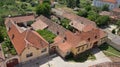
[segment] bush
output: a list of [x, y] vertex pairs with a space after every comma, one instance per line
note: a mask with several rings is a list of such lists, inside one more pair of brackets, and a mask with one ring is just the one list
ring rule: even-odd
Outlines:
[[109, 11], [109, 6], [110, 5], [106, 4], [102, 6], [102, 11]]
[[86, 17], [92, 21], [95, 21], [99, 16], [99, 14], [92, 10], [88, 12], [88, 17]]
[[49, 4], [48, 3], [44, 3], [39, 5], [36, 7], [36, 14], [41, 15], [41, 14], [48, 17], [49, 15], [50, 17], [51, 12], [51, 8]]
[[116, 32], [115, 28], [114, 30], [113, 28], [112, 33], [115, 34]]
[[83, 17], [87, 17], [87, 11], [85, 10], [79, 10], [78, 13], [78, 15]]
[[120, 27], [120, 21], [119, 19], [116, 23], [117, 26]]
[[96, 21], [97, 25], [100, 26], [107, 25], [110, 18], [108, 17], [110, 16], [99, 16]]
[[26, 3], [22, 3], [21, 6], [22, 9], [26, 9], [27, 8], [27, 4]]

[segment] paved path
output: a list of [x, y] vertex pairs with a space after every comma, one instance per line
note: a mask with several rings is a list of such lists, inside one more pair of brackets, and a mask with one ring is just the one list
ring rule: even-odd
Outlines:
[[97, 48], [96, 48], [92, 50], [93, 54], [95, 54], [96, 60], [95, 61], [91, 61], [89, 60], [83, 63], [67, 62], [66, 62], [59, 57], [59, 56], [52, 59], [49, 63], [51, 66], [48, 66], [48, 63], [46, 63], [40, 66], [41, 67], [87, 67], [97, 64], [105, 62], [112, 62], [109, 58], [104, 55], [104, 53]]
[[[103, 52], [102, 51], [101, 52], [99, 48], [95, 48], [91, 50], [93, 51], [92, 52], [95, 56], [97, 60], [104, 58], [107, 58]], [[109, 59], [109, 58], [108, 57], [108, 59]]]
[[109, 29], [108, 30], [107, 28], [103, 30], [106, 31], [108, 34], [108, 38], [107, 43], [113, 47], [120, 51], [120, 36], [116, 35], [111, 33]]
[[85, 62], [81, 63], [72, 62], [68, 62], [64, 61], [61, 57], [57, 56], [53, 58], [51, 56], [50, 59], [51, 57], [50, 61], [48, 57], [41, 59], [36, 59], [36, 61], [32, 62], [29, 63], [21, 66], [19, 67], [87, 67], [97, 64], [107, 62], [111, 62], [111, 60], [107, 57], [104, 55], [104, 53], [97, 48], [96, 48], [92, 50], [92, 53], [96, 56], [96, 60], [93, 61], [89, 60]]

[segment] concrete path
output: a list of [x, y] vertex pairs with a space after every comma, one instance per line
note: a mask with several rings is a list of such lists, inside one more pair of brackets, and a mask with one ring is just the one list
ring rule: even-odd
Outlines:
[[33, 62], [31, 61], [30, 63], [20, 66], [21, 67], [87, 67], [97, 64], [107, 62], [111, 62], [111, 60], [107, 57], [104, 55], [104, 53], [97, 48], [96, 48], [92, 50], [92, 52], [95, 56], [96, 58], [97, 59], [93, 61], [89, 60], [85, 62], [82, 63], [78, 62], [79, 63], [75, 62], [67, 62], [63, 60], [60, 56], [52, 57], [50, 55], [49, 59], [48, 57], [41, 59], [35, 59], [37, 60]]
[[[97, 60], [104, 58], [107, 58], [103, 52], [102, 51], [101, 52], [99, 48], [95, 48], [91, 50], [93, 51], [92, 52], [95, 56]], [[109, 59], [109, 58], [108, 57], [108, 59]]]
[[91, 61], [89, 60], [83, 63], [69, 62], [67, 62], [61, 59], [59, 56], [54, 58], [50, 61], [49, 62], [50, 66], [47, 64], [49, 63], [46, 63], [40, 66], [40, 67], [87, 67], [97, 64], [107, 62], [112, 62], [109, 58], [104, 55], [104, 53], [97, 48], [94, 48], [92, 51], [93, 54], [95, 55], [96, 59], [95, 61]]

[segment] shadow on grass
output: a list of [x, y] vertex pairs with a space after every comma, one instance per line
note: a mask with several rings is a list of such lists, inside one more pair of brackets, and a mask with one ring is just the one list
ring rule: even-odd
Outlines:
[[84, 62], [88, 60], [95, 60], [96, 59], [94, 55], [90, 52], [90, 50], [86, 51], [85, 52], [80, 54], [75, 57], [74, 57], [72, 53], [71, 53], [67, 56], [66, 56], [65, 60], [68, 61], [80, 62]]
[[106, 43], [103, 44], [98, 47], [98, 48], [103, 51], [108, 49], [109, 47], [110, 46]]

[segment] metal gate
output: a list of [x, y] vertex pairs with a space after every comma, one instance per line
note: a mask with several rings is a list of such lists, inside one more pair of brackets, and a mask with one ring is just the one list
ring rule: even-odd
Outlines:
[[17, 66], [18, 62], [19, 64], [18, 59], [11, 59], [13, 60], [9, 60], [6, 64], [7, 67], [15, 67], [16, 64]]

